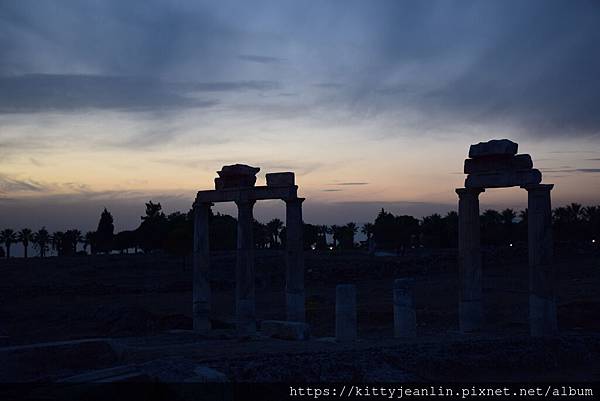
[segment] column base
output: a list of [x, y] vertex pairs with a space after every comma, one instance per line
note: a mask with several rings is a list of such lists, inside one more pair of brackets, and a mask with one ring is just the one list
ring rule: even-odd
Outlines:
[[464, 300], [459, 302], [459, 330], [464, 333], [480, 331], [482, 326], [483, 316], [483, 311], [482, 304], [481, 300], [476, 300], [464, 301]]
[[305, 293], [296, 293], [286, 292], [286, 315], [288, 321], [305, 322]]
[[257, 330], [256, 326], [255, 307], [255, 300], [242, 299], [237, 301], [236, 306], [236, 326], [237, 332], [239, 336], [251, 336], [255, 335]]
[[534, 337], [555, 335], [558, 331], [557, 326], [557, 318], [556, 303], [554, 299], [544, 298], [530, 293], [529, 300], [529, 315], [530, 335]]

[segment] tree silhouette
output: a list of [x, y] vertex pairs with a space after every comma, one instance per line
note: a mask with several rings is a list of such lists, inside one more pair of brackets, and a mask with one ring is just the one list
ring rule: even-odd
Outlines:
[[358, 227], [354, 222], [350, 222], [341, 228], [341, 245], [340, 243], [342, 249], [354, 249], [354, 240], [355, 236], [358, 231]]
[[507, 208], [501, 212], [502, 223], [504, 228], [503, 231], [503, 240], [504, 244], [511, 244], [515, 241], [514, 226], [514, 220], [516, 217], [516, 213], [513, 209]]
[[143, 251], [147, 253], [163, 248], [167, 233], [167, 219], [162, 211], [162, 207], [160, 203], [154, 203], [151, 201], [145, 204], [146, 208], [146, 212], [145, 216], [141, 216], [142, 221], [138, 229], [140, 245]]
[[270, 244], [270, 248], [277, 248], [281, 244], [280, 237], [280, 233], [283, 227], [283, 223], [279, 218], [274, 218], [266, 224], [267, 230], [269, 237]]
[[481, 240], [482, 244], [487, 245], [498, 245], [502, 243], [502, 223], [503, 219], [501, 214], [497, 211], [491, 209], [487, 209], [480, 217], [481, 231]]
[[17, 240], [23, 244], [24, 250], [24, 258], [28, 258], [28, 251], [29, 243], [32, 242], [33, 238], [33, 234], [32, 230], [27, 228], [22, 228], [19, 232], [17, 236]]
[[191, 253], [193, 246], [193, 214], [191, 211], [188, 213], [175, 212], [166, 217], [167, 224], [166, 237], [163, 242], [165, 250], [170, 254], [183, 257], [183, 262], [185, 265], [185, 256]]
[[331, 225], [330, 228], [330, 233], [332, 234], [333, 248], [333, 249], [337, 249], [338, 248], [338, 244], [341, 234], [341, 227], [337, 225]]
[[87, 252], [87, 249], [89, 245], [93, 250], [93, 245], [92, 245], [94, 242], [95, 232], [91, 231], [88, 231], [84, 236], [83, 240], [84, 252], [88, 253]]
[[13, 243], [17, 242], [17, 236], [13, 229], [8, 228], [3, 230], [0, 233], [0, 242], [4, 243], [6, 251], [6, 259], [10, 258], [10, 248]]
[[367, 241], [368, 241], [372, 238], [374, 225], [371, 223], [366, 223], [362, 225], [361, 229], [361, 233], [365, 235], [367, 237]]
[[600, 206], [588, 206], [583, 209], [582, 214], [586, 222], [586, 230], [585, 228], [586, 235], [590, 237], [597, 242], [600, 241]]
[[51, 240], [50, 236], [48, 232], [45, 227], [43, 227], [35, 233], [33, 239], [34, 245], [38, 250], [41, 258], [45, 257], [48, 249], [48, 245], [50, 244]]
[[268, 229], [266, 224], [261, 223], [255, 219], [253, 222], [253, 236], [256, 248], [262, 249], [266, 248], [271, 243], [271, 239], [269, 234]]
[[443, 231], [444, 221], [440, 214], [435, 213], [429, 216], [423, 217], [421, 224], [422, 241], [425, 246], [438, 248], [442, 246], [443, 240]]
[[81, 231], [77, 229], [71, 229], [66, 231], [64, 239], [65, 243], [64, 246], [65, 248], [63, 253], [66, 255], [75, 255], [77, 252], [77, 244], [84, 241]]
[[94, 240], [95, 244], [93, 244], [92, 248], [92, 252], [100, 252], [109, 253], [112, 249], [112, 245], [114, 234], [114, 223], [113, 217], [110, 212], [109, 213], [105, 207], [101, 214]]
[[51, 243], [51, 248], [56, 252], [58, 256], [63, 256], [64, 252], [64, 232], [60, 231], [55, 231], [57, 232], [52, 233], [50, 237]]
[[211, 211], [209, 218], [209, 244], [211, 250], [231, 250], [236, 249], [237, 243], [237, 219], [231, 216], [218, 213], [214, 216]]

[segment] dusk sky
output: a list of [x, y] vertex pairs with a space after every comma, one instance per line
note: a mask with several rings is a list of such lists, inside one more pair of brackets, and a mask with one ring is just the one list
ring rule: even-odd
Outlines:
[[[224, 1], [0, 1], [0, 227], [94, 230], [103, 206], [113, 213], [117, 230], [137, 227], [146, 200], [160, 201], [167, 212], [190, 209], [196, 190], [213, 189], [213, 179], [222, 165], [240, 162], [261, 167], [258, 184], [263, 185], [265, 172], [294, 171], [301, 196], [306, 197], [304, 216], [306, 222], [326, 224], [371, 221], [382, 206], [394, 213], [420, 215], [456, 209], [455, 188], [463, 186], [462, 166], [470, 144], [495, 138], [509, 138], [519, 143], [519, 152], [531, 154], [546, 183], [554, 183], [553, 206], [569, 203], [600, 204], [600, 1]], [[483, 208], [526, 207], [526, 192], [515, 188], [487, 191], [481, 198]], [[257, 204], [256, 217], [263, 221], [285, 213], [278, 201]], [[232, 205], [216, 209], [234, 213]]]

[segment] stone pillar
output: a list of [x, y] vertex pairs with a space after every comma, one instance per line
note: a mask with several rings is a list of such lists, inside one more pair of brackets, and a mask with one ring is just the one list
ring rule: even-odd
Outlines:
[[464, 332], [480, 331], [483, 319], [482, 298], [482, 264], [480, 242], [479, 194], [486, 190], [475, 188], [460, 188], [455, 191], [459, 197], [459, 228], [459, 239], [458, 243], [459, 253], [459, 286], [460, 290], [459, 301], [459, 330]]
[[239, 336], [255, 335], [256, 331], [255, 304], [255, 281], [254, 258], [253, 221], [253, 208], [255, 201], [251, 200], [235, 201], [238, 208], [237, 243], [236, 276], [236, 325]]
[[286, 200], [286, 302], [287, 320], [292, 321], [305, 322], [305, 316], [304, 268], [303, 231], [302, 208], [303, 198]]
[[414, 279], [410, 278], [406, 278], [402, 279], [396, 279], [394, 282], [393, 295], [394, 317], [394, 337], [399, 338], [416, 336], [416, 316], [414, 300]]
[[355, 285], [345, 284], [347, 285], [336, 285], [336, 303], [335, 310], [336, 316], [335, 327], [336, 341], [353, 341], [357, 339], [357, 321], [356, 298], [356, 290]]
[[210, 300], [211, 294], [209, 273], [210, 269], [209, 236], [209, 221], [210, 209], [213, 203], [194, 203], [194, 210], [193, 263], [193, 330], [197, 332], [208, 332], [211, 328], [209, 317], [210, 311]]
[[528, 192], [528, 237], [529, 259], [529, 314], [530, 332], [532, 336], [552, 335], [557, 333], [557, 318], [555, 294], [555, 279], [553, 259], [552, 217], [550, 192], [554, 184], [538, 184], [523, 186]]

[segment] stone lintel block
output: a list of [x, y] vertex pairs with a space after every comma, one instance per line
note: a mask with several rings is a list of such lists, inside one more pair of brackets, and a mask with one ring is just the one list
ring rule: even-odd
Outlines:
[[535, 192], [540, 191], [544, 192], [545, 191], [550, 191], [554, 188], [554, 184], [529, 184], [520, 186], [530, 192]]
[[516, 155], [518, 148], [518, 144], [514, 142], [507, 139], [496, 139], [471, 145], [469, 151], [469, 158], [475, 158], [487, 156], [500, 155]]
[[236, 164], [232, 165], [227, 165], [222, 167], [220, 171], [216, 171], [221, 178], [231, 176], [255, 176], [260, 170], [260, 168], [242, 164]]
[[231, 188], [237, 188], [254, 187], [256, 180], [256, 176], [245, 176], [240, 175], [240, 176], [217, 177], [214, 179], [215, 185], [215, 189], [219, 190]]
[[263, 335], [276, 338], [288, 340], [306, 340], [310, 337], [308, 324], [301, 322], [271, 320], [265, 320], [260, 324], [261, 331]]
[[533, 168], [533, 163], [530, 155], [526, 154], [521, 154], [517, 155], [489, 156], [473, 159], [466, 159], [464, 163], [464, 174], [471, 174], [501, 171], [527, 170]]
[[295, 176], [293, 172], [279, 172], [277, 173], [270, 173], [266, 174], [266, 180], [267, 186], [291, 186], [295, 185]]
[[465, 181], [465, 188], [495, 188], [519, 186], [526, 186], [539, 184], [542, 180], [542, 176], [540, 171], [536, 169], [532, 169], [528, 170], [522, 170], [488, 173], [472, 174], [468, 175]]
[[302, 199], [297, 197], [297, 186], [278, 187], [258, 186], [248, 188], [225, 188], [221, 190], [208, 190], [198, 191], [196, 199], [196, 203], [209, 203], [228, 202], [275, 199], [288, 200]]

